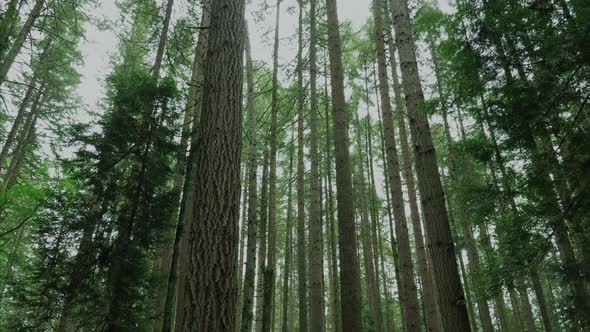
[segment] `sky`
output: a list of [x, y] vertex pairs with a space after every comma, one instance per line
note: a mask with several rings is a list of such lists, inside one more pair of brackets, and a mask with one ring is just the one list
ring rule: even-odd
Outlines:
[[[83, 79], [77, 90], [87, 107], [94, 108], [104, 95], [104, 81], [110, 70], [110, 59], [117, 51], [117, 39], [114, 30], [101, 30], [90, 21], [86, 26], [86, 38], [81, 45], [84, 60], [84, 64], [78, 67]], [[272, 45], [275, 11], [274, 7], [266, 10], [263, 21], [255, 25], [253, 12], [259, 10], [264, 0], [249, 0], [247, 6], [246, 17], [248, 21], [251, 35], [252, 53], [254, 60], [270, 64], [272, 55]], [[279, 64], [291, 63], [295, 59], [297, 51], [296, 39], [288, 38], [296, 35], [298, 22], [297, 0], [283, 0], [281, 4], [280, 37]], [[338, 0], [338, 14], [341, 22], [350, 21], [356, 30], [360, 29], [368, 20], [371, 14], [369, 0]], [[104, 18], [117, 22], [120, 14], [114, 0], [101, 0], [91, 10], [91, 16], [98, 18]], [[187, 0], [176, 0], [173, 15], [173, 19], [186, 16]], [[440, 0], [440, 8], [448, 11], [450, 7], [447, 0]]]

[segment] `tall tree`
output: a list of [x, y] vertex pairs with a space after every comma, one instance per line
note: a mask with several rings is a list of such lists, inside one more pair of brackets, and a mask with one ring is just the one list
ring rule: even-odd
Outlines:
[[394, 26], [396, 34], [396, 39], [401, 64], [402, 80], [406, 97], [416, 161], [416, 169], [421, 197], [427, 236], [433, 263], [432, 267], [444, 329], [453, 330], [470, 331], [469, 319], [464, 301], [464, 297], [455, 256], [455, 249], [451, 233], [437, 161], [427, 116], [420, 108], [424, 98], [418, 72], [415, 50], [407, 0], [393, 0], [392, 5]]
[[241, 312], [241, 316], [239, 330], [243, 332], [250, 332], [252, 324], [252, 310], [254, 302], [254, 287], [256, 263], [257, 218], [257, 149], [256, 126], [256, 99], [254, 87], [254, 72], [250, 40], [248, 32], [248, 26], [246, 22], [245, 26], [246, 30], [245, 37], [246, 68], [247, 98], [248, 139], [249, 143], [248, 158], [248, 171], [249, 175], [248, 184], [248, 201], [247, 224], [246, 262], [243, 286], [243, 298]]
[[303, 64], [303, 33], [304, 27], [303, 23], [304, 13], [304, 4], [302, 0], [298, 0], [299, 9], [298, 20], [298, 41], [297, 64], [297, 149], [297, 246], [298, 300], [299, 331], [308, 331], [308, 290], [307, 281], [308, 273], [306, 264], [305, 223], [305, 208], [304, 175], [305, 170], [304, 159], [304, 105]]
[[[239, 214], [241, 133], [242, 117], [241, 109], [242, 83], [242, 61], [244, 37], [244, 1], [220, 0], [211, 3], [211, 18], [203, 94], [202, 127], [196, 165], [198, 178], [195, 190], [194, 216], [190, 228], [190, 244], [189, 281], [186, 288], [188, 299], [186, 306], [186, 319], [183, 330], [188, 331], [198, 330], [207, 331], [223, 330], [234, 331], [237, 299], [237, 245]], [[224, 276], [223, 281], [219, 280], [219, 275]]]
[[310, 330], [321, 332], [324, 330], [324, 320], [323, 263], [322, 229], [321, 212], [321, 197], [320, 199], [321, 181], [319, 167], [318, 106], [317, 83], [317, 63], [316, 48], [317, 38], [316, 15], [316, 0], [310, 0], [310, 12], [309, 16], [310, 26], [309, 66], [310, 74], [310, 107], [311, 147], [310, 151], [311, 167], [311, 172], [310, 174], [311, 186], [309, 216], [309, 238], [310, 300]]
[[395, 220], [401, 279], [401, 284], [402, 316], [404, 325], [407, 331], [419, 331], [420, 327], [419, 318], [419, 308], [412, 261], [410, 244], [401, 183], [400, 171], [393, 124], [393, 117], [390, 100], [385, 49], [385, 43], [381, 3], [375, 2], [373, 6], [375, 21], [376, 44], [379, 84], [379, 88], [383, 118], [387, 164], [389, 181], [393, 206], [393, 213]]
[[328, 25], [328, 49], [329, 53], [334, 137], [334, 145], [336, 165], [336, 176], [339, 242], [340, 274], [341, 309], [343, 331], [361, 331], [362, 329], [360, 272], [357, 247], [357, 240], [354, 213], [354, 204], [352, 182], [352, 168], [349, 149], [348, 124], [344, 91], [344, 71], [342, 63], [342, 54], [336, 0], [326, 0], [326, 5]]

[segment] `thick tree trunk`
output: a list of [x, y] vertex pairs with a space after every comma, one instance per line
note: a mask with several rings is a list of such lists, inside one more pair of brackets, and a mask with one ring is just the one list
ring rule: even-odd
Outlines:
[[40, 15], [43, 8], [45, 4], [45, 0], [36, 0], [34, 5], [25, 22], [18, 33], [4, 58], [0, 59], [0, 87], [6, 81], [7, 77], [9, 71], [20, 51], [35, 22]]
[[360, 274], [357, 245], [352, 182], [352, 170], [349, 150], [348, 127], [346, 112], [346, 103], [344, 93], [344, 72], [342, 62], [341, 45], [336, 0], [326, 0], [328, 32], [328, 46], [330, 61], [330, 70], [332, 93], [332, 103], [334, 130], [334, 142], [336, 166], [336, 176], [339, 228], [339, 245], [341, 274], [340, 279], [342, 326], [343, 331], [362, 331], [361, 293]]
[[262, 325], [262, 331], [267, 332], [273, 330], [272, 325], [273, 302], [275, 278], [276, 252], [276, 212], [277, 208], [276, 197], [276, 181], [277, 177], [276, 173], [277, 155], [277, 118], [279, 105], [278, 102], [278, 63], [280, 6], [281, 0], [277, 0], [274, 43], [273, 58], [273, 70], [271, 100], [271, 121], [270, 144], [270, 157], [269, 190], [268, 237], [267, 263], [265, 267], [264, 274], [263, 310]]
[[393, 0], [393, 13], [396, 36], [400, 58], [403, 84], [406, 97], [416, 161], [416, 168], [424, 213], [427, 236], [433, 263], [432, 267], [444, 329], [451, 331], [470, 331], [469, 319], [465, 304], [463, 291], [455, 258], [456, 254], [444, 200], [444, 195], [442, 187], [432, 138], [426, 114], [420, 108], [424, 98], [419, 78], [407, 0]]
[[309, 282], [310, 290], [309, 289], [310, 330], [314, 332], [320, 332], [324, 331], [324, 309], [323, 270], [322, 229], [321, 212], [321, 199], [320, 195], [321, 187], [321, 180], [319, 172], [318, 104], [317, 87], [317, 66], [316, 45], [317, 41], [316, 14], [316, 0], [310, 0], [310, 37], [309, 56], [310, 78], [310, 113], [311, 147], [310, 151], [311, 167], [311, 175], [310, 173], [311, 186], [309, 210], [309, 262], [310, 278]]
[[516, 288], [520, 294], [520, 304], [521, 312], [524, 316], [524, 319], [526, 327], [526, 331], [531, 332], [537, 331], [535, 321], [532, 310], [531, 304], [529, 299], [527, 286], [522, 278], [516, 278], [515, 283]]
[[244, 35], [244, 0], [220, 0], [211, 3], [211, 21], [209, 27], [209, 41], [204, 78], [202, 124], [196, 167], [198, 181], [195, 186], [194, 209], [190, 235], [189, 281], [185, 290], [187, 294], [184, 331], [235, 331], [237, 298], [237, 269], [240, 180], [240, 163], [242, 132], [242, 64]]
[[248, 32], [247, 23], [245, 23], [246, 32], [245, 37], [246, 69], [247, 95], [248, 138], [249, 140], [248, 159], [248, 174], [249, 172], [248, 185], [247, 239], [246, 248], [246, 262], [242, 296], [241, 316], [239, 330], [243, 332], [250, 332], [253, 318], [252, 312], [254, 301], [254, 287], [256, 264], [257, 217], [257, 162], [258, 154], [257, 149], [256, 126], [256, 98], [254, 88], [254, 74], [250, 40]]
[[382, 6], [376, 3], [373, 7], [375, 19], [375, 26], [379, 84], [379, 88], [383, 118], [385, 145], [389, 181], [393, 206], [393, 213], [395, 220], [398, 250], [401, 273], [401, 281], [402, 317], [406, 332], [420, 331], [419, 308], [416, 286], [414, 280], [413, 264], [411, 256], [411, 251], [400, 176], [398, 158], [393, 125], [393, 117], [390, 100], [383, 28]]

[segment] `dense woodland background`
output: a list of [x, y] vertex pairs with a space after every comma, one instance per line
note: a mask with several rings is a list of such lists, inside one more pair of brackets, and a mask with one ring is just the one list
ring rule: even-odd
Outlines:
[[[0, 331], [407, 331], [590, 331], [590, 2], [586, 0], [455, 0], [441, 10], [436, 0], [372, 0], [372, 18], [359, 29], [337, 17], [337, 0], [192, 0], [177, 8], [172, 0], [118, 0], [116, 20], [93, 14], [105, 2], [92, 0], [2, 0], [0, 12]], [[78, 95], [87, 26], [115, 32], [118, 39], [100, 103], [91, 106]], [[265, 26], [271, 64], [253, 57], [250, 42], [254, 26]], [[287, 14], [299, 18], [295, 36], [281, 33], [279, 21]], [[297, 47], [296, 54], [280, 57], [283, 47]]]

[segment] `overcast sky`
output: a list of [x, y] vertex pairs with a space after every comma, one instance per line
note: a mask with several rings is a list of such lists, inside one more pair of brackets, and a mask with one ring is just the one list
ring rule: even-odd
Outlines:
[[[117, 39], [114, 31], [106, 30], [101, 30], [91, 23], [86, 23], [86, 40], [82, 42], [81, 47], [84, 59], [84, 64], [78, 68], [83, 77], [78, 92], [87, 106], [93, 108], [104, 95], [104, 80], [110, 70], [110, 57], [117, 52]], [[246, 18], [248, 19], [251, 36], [253, 58], [258, 61], [262, 61], [270, 64], [272, 53], [272, 33], [268, 33], [274, 25], [274, 8], [269, 8], [264, 17], [264, 21], [254, 24], [254, 17], [252, 12], [260, 9], [263, 0], [251, 0], [247, 6]], [[283, 0], [281, 7], [280, 32], [281, 40], [279, 54], [279, 63], [283, 64], [292, 62], [296, 55], [297, 49], [296, 40], [289, 40], [289, 36], [294, 36], [297, 31], [298, 10], [289, 10], [297, 6], [297, 0]], [[370, 6], [368, 0], [338, 0], [338, 13], [341, 22], [350, 21], [357, 31], [370, 17]], [[96, 7], [92, 8], [92, 15], [96, 17], [104, 17], [115, 22], [119, 19], [120, 14], [114, 0], [101, 0]], [[173, 14], [174, 19], [186, 16], [187, 0], [176, 0]], [[447, 0], [441, 0], [441, 6], [445, 11], [449, 8]]]

